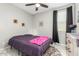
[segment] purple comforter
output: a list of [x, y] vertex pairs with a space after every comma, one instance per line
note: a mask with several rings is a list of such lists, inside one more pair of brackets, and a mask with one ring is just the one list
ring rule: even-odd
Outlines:
[[34, 36], [30, 35], [32, 36], [24, 35], [20, 35], [22, 36], [17, 36], [13, 37], [10, 39], [8, 44], [17, 49], [23, 53], [31, 56], [39, 56], [43, 55], [47, 48], [48, 48], [50, 43], [51, 43], [51, 39], [49, 39], [41, 45], [40, 46], [35, 44], [33, 44], [28, 40], [31, 40], [37, 37], [40, 37], [38, 36]]

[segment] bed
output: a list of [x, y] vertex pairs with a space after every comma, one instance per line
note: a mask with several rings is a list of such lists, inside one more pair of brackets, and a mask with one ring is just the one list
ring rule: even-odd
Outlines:
[[15, 48], [22, 53], [22, 55], [35, 56], [42, 56], [45, 52], [46, 50], [49, 46], [51, 42], [51, 39], [49, 37], [47, 41], [46, 41], [41, 45], [40, 46], [32, 43], [28, 40], [31, 40], [40, 36], [36, 36], [29, 34], [25, 34], [27, 35], [21, 35], [12, 37], [9, 41], [8, 44], [12, 47], [10, 48], [14, 47]]

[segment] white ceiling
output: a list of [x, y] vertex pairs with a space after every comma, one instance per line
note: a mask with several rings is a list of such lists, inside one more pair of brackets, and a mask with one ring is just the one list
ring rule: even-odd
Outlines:
[[42, 12], [49, 10], [53, 8], [55, 8], [69, 4], [67, 3], [43, 3], [49, 6], [48, 7], [48, 8], [39, 7], [39, 10], [37, 11], [35, 11], [35, 5], [30, 6], [26, 6], [24, 5], [28, 3], [13, 3], [13, 5], [22, 9], [31, 14], [34, 14]]

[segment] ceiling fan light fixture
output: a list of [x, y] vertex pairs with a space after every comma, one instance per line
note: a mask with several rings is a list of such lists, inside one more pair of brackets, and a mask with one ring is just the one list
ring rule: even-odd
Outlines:
[[38, 3], [34, 4], [37, 6], [35, 7], [40, 7], [40, 4]]
[[48, 8], [48, 5], [41, 3], [32, 3], [24, 5], [26, 6], [30, 6], [35, 5], [35, 11], [38, 11], [39, 7], [40, 7]]

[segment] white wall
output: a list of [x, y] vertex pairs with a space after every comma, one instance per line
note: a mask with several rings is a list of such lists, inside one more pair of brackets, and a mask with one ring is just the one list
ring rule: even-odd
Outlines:
[[[8, 41], [12, 36], [17, 35], [28, 34], [26, 33], [30, 32], [30, 30], [32, 26], [32, 17], [33, 19], [32, 15], [29, 14], [18, 8], [16, 8], [16, 7], [9, 4], [0, 4], [0, 49], [5, 47], [6, 46]], [[17, 24], [13, 23], [13, 19], [17, 19], [18, 21], [18, 23]], [[25, 23], [25, 27], [22, 27], [21, 24], [23, 21]]]
[[[33, 28], [35, 28], [36, 32], [37, 30], [38, 35], [43, 35], [47, 36], [52, 37], [52, 33], [53, 25], [53, 10], [51, 10], [46, 12], [45, 12], [34, 15], [34, 17], [33, 21], [34, 19], [33, 26], [34, 24]], [[41, 26], [43, 27], [39, 26], [39, 22], [42, 21], [43, 22], [43, 26]]]

